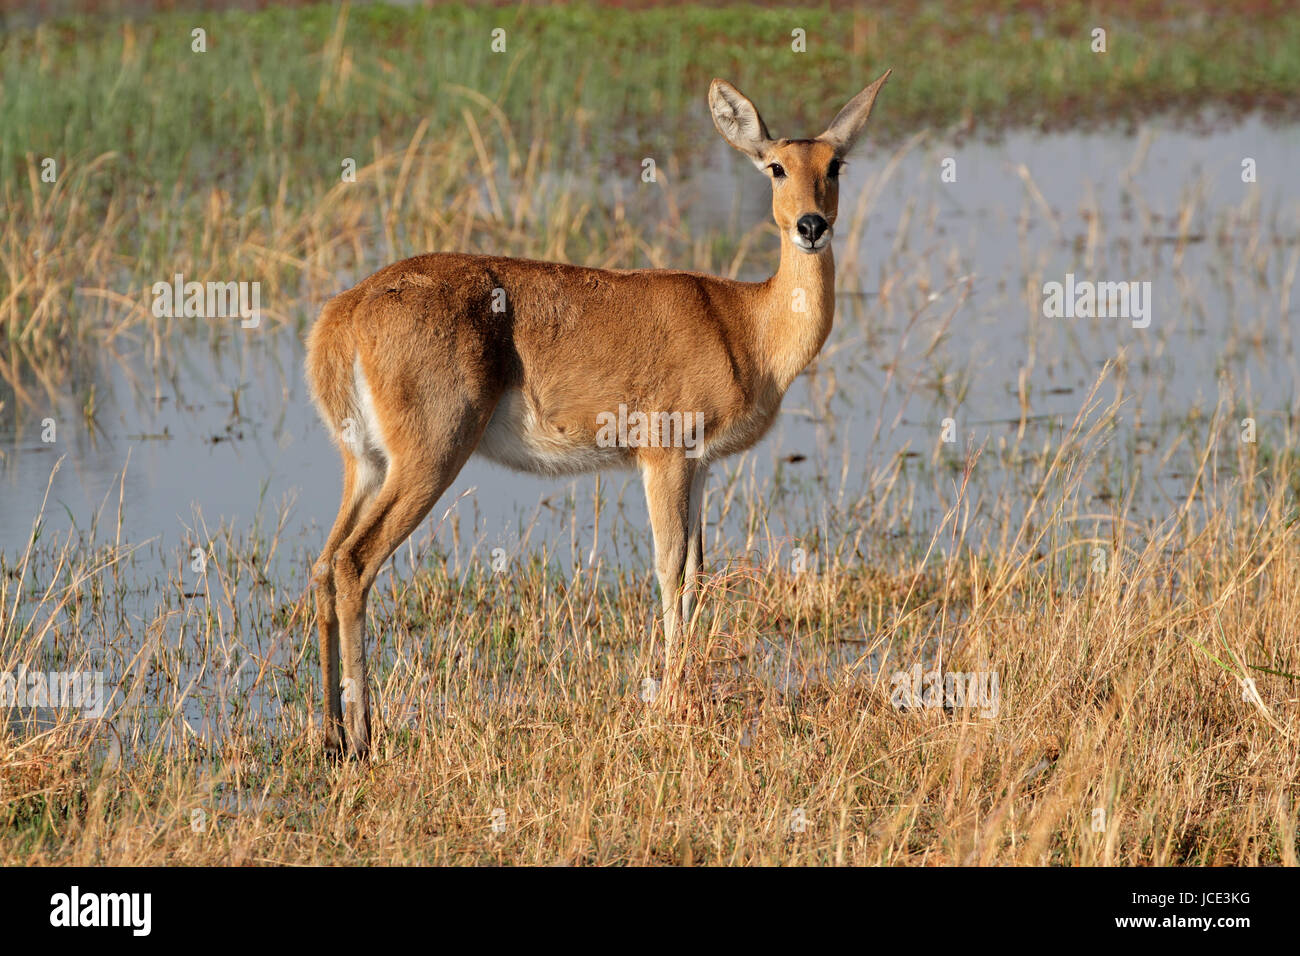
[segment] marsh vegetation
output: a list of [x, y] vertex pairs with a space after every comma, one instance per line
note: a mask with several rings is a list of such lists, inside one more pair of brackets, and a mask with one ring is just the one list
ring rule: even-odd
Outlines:
[[[109, 694], [102, 717], [42, 707], [0, 710], [0, 861], [11, 863], [765, 863], [1296, 864], [1300, 648], [1300, 467], [1294, 282], [1300, 260], [1300, 190], [1289, 177], [1300, 135], [1280, 100], [1300, 82], [1300, 16], [1280, 6], [1230, 25], [1155, 3], [1113, 9], [1106, 57], [1090, 52], [1084, 10], [1020, 14], [977, 2], [917, 16], [891, 3], [874, 13], [640, 9], [321, 6], [21, 26], [0, 36], [0, 672], [102, 671]], [[550, 483], [472, 467], [375, 585], [369, 627], [379, 723], [372, 762], [329, 762], [313, 746], [320, 687], [307, 574], [338, 500], [337, 462], [304, 397], [301, 336], [326, 298], [382, 265], [420, 250], [463, 249], [615, 267], [674, 266], [758, 279], [776, 264], [766, 185], [715, 141], [702, 94], [717, 73], [761, 99], [774, 133], [796, 136], [886, 64], [896, 71], [875, 112], [872, 147], [849, 163], [835, 242], [841, 277], [836, 329], [766, 443], [714, 472], [707, 505], [709, 572], [697, 642], [710, 664], [689, 708], [667, 714], [645, 705], [644, 680], [657, 674], [654, 584], [641, 490], [626, 477]], [[176, 276], [261, 283], [262, 324], [155, 315], [150, 289]], [[1067, 276], [1151, 282], [1151, 323], [1044, 315], [1042, 288]], [[898, 674], [996, 673], [999, 707], [895, 706]], [[792, 67], [791, 26], [817, 40]], [[191, 29], [207, 29], [208, 53], [191, 52]], [[488, 46], [495, 27], [508, 30], [504, 55]]]

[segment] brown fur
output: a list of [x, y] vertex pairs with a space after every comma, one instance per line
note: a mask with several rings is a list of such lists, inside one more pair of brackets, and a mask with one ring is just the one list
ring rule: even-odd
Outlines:
[[[666, 683], [674, 687], [683, 664], [674, 651], [680, 626], [690, 623], [702, 560], [701, 499], [708, 462], [752, 446], [771, 427], [786, 389], [825, 343], [834, 315], [834, 263], [829, 241], [817, 252], [797, 248], [794, 225], [803, 214], [818, 213], [834, 226], [839, 187], [828, 166], [850, 147], [888, 73], [846, 107], [824, 135], [814, 140], [771, 140], [752, 103], [716, 79], [709, 95], [723, 137], [760, 164], [780, 163], [787, 175], [773, 182], [773, 217], [781, 233], [781, 267], [764, 283], [744, 283], [698, 273], [663, 270], [604, 270], [518, 259], [458, 254], [425, 254], [386, 267], [328, 302], [308, 338], [307, 372], [314, 398], [344, 457], [343, 505], [314, 571], [325, 695], [326, 745], [365, 754], [370, 740], [363, 638], [365, 599], [382, 564], [418, 525], [486, 435], [485, 453], [510, 459], [517, 444], [533, 470], [560, 473], [620, 465], [640, 467], [646, 486], [665, 613]], [[599, 413], [613, 413], [622, 404], [633, 410], [703, 413], [704, 457], [689, 459], [682, 448], [595, 448]], [[348, 422], [376, 424], [360, 446], [342, 440]], [[504, 311], [493, 311], [494, 290], [504, 290]], [[793, 310], [798, 289], [807, 311]]]

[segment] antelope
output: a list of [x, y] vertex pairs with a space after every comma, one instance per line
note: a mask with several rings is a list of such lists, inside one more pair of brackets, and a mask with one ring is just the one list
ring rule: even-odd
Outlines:
[[[327, 302], [309, 334], [306, 367], [313, 399], [343, 458], [342, 506], [313, 571], [324, 693], [325, 749], [365, 757], [371, 741], [364, 639], [367, 596], [383, 564], [424, 519], [473, 453], [516, 470], [556, 476], [620, 467], [640, 469], [648, 505], [664, 628], [664, 691], [672, 691], [682, 674], [684, 632], [692, 623], [703, 566], [702, 501], [710, 463], [755, 445], [772, 426], [788, 387], [820, 350], [831, 329], [835, 306], [832, 237], [837, 211], [839, 174], [890, 72], [886, 72], [842, 108], [825, 132], [813, 139], [773, 139], [754, 104], [730, 83], [713, 79], [707, 96], [717, 132], [771, 179], [772, 214], [780, 235], [779, 269], [764, 282], [743, 282], [695, 272], [656, 269], [612, 270], [485, 255], [434, 252], [389, 265]], [[625, 406], [643, 415], [692, 413], [703, 431], [694, 449], [660, 441], [608, 441], [608, 417]]]

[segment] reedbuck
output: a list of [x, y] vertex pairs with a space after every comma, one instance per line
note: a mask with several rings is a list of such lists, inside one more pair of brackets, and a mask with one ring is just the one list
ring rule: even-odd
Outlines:
[[[753, 103], [725, 81], [713, 80], [708, 99], [717, 131], [771, 179], [773, 215], [781, 240], [779, 269], [766, 281], [751, 283], [671, 270], [609, 270], [480, 255], [429, 253], [388, 266], [328, 302], [310, 334], [306, 367], [314, 399], [343, 456], [342, 506], [313, 572], [325, 699], [325, 746], [365, 755], [370, 737], [364, 629], [367, 595], [382, 565], [422, 521], [474, 451], [514, 469], [553, 476], [612, 467], [638, 467], [643, 477], [653, 535], [665, 630], [665, 690], [671, 692], [683, 672], [683, 632], [691, 622], [702, 565], [702, 497], [709, 463], [753, 446], [771, 427], [788, 386], [820, 350], [831, 329], [835, 303], [832, 237], [843, 161], [867, 119], [888, 71], [848, 103], [823, 134], [813, 139], [773, 139]], [[693, 421], [691, 440], [662, 436], [683, 420]], [[610, 436], [614, 416], [620, 421], [618, 441]]]

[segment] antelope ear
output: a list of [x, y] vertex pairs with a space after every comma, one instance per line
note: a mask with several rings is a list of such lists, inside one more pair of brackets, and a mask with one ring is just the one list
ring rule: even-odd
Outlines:
[[891, 68], [852, 99], [839, 113], [824, 133], [818, 138], [832, 145], [841, 156], [851, 150], [872, 109], [877, 94], [892, 72]]
[[753, 103], [732, 85], [723, 80], [715, 78], [709, 87], [709, 103], [714, 123], [719, 132], [729, 144], [748, 156], [760, 168], [773, 141], [769, 135], [765, 124]]

